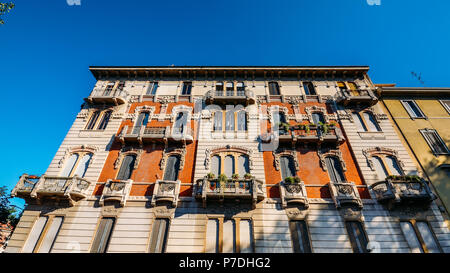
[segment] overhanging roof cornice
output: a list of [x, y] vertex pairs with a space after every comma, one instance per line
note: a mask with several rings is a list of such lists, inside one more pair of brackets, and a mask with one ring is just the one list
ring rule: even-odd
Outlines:
[[450, 96], [450, 88], [432, 87], [383, 87], [381, 88], [380, 89], [380, 93], [381, 97], [398, 96], [424, 96], [422, 97], [431, 96]]

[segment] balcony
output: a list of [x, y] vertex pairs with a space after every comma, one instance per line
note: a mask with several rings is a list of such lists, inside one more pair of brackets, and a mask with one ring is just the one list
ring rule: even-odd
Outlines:
[[356, 186], [353, 182], [331, 182], [327, 185], [329, 185], [329, 189], [333, 200], [336, 206], [336, 208], [340, 208], [344, 205], [356, 206], [358, 208], [362, 210], [363, 204]]
[[85, 98], [84, 100], [89, 103], [94, 104], [111, 104], [118, 105], [126, 103], [127, 97], [128, 97], [128, 93], [126, 91], [118, 89], [114, 90], [106, 90], [94, 89], [89, 97]]
[[130, 193], [131, 187], [133, 181], [131, 180], [115, 180], [109, 179], [105, 184], [99, 202], [101, 206], [104, 206], [105, 202], [118, 202], [122, 208], [125, 204], [128, 197]]
[[223, 202], [227, 200], [251, 201], [252, 207], [255, 208], [257, 202], [264, 199], [263, 183], [260, 181], [253, 178], [247, 179], [228, 179], [224, 181], [217, 179], [212, 179], [205, 177], [202, 179], [197, 180], [196, 191], [196, 198], [203, 200], [203, 207], [206, 207], [207, 201], [218, 202]]
[[339, 103], [345, 106], [355, 104], [366, 104], [371, 106], [377, 103], [378, 102], [378, 98], [375, 94], [373, 90], [369, 89], [363, 90], [364, 89], [360, 89], [356, 90], [342, 90], [338, 91], [337, 96], [337, 103]]
[[162, 202], [168, 202], [172, 203], [172, 206], [175, 207], [177, 206], [178, 198], [180, 190], [181, 180], [173, 181], [158, 180], [157, 182], [156, 180], [155, 186], [153, 192], [153, 196], [151, 202], [151, 206], [155, 206]]
[[255, 104], [256, 100], [256, 97], [252, 91], [248, 90], [239, 90], [235, 91], [233, 90], [223, 91], [211, 90], [206, 93], [205, 98], [206, 103], [209, 104], [219, 103], [224, 104], [243, 104], [247, 105], [251, 104]]
[[404, 203], [408, 204], [419, 203], [429, 203], [437, 197], [432, 193], [430, 188], [425, 180], [416, 176], [389, 176], [383, 181], [375, 183], [371, 186], [376, 196], [377, 200], [381, 203], [386, 203], [392, 208], [394, 204]]
[[334, 126], [327, 124], [323, 125], [302, 125], [290, 126], [288, 130], [288, 128], [280, 128], [277, 136], [277, 132], [262, 134], [260, 139], [264, 142], [269, 142], [274, 140], [278, 136], [279, 142], [284, 143], [294, 143], [298, 142], [307, 143], [341, 143], [345, 141], [344, 135], [339, 127]]
[[40, 203], [42, 203], [48, 199], [59, 201], [68, 201], [71, 206], [76, 202], [87, 197], [88, 195], [88, 189], [91, 184], [91, 182], [83, 178], [80, 178], [76, 176], [70, 177], [47, 176], [45, 175], [40, 177], [23, 174], [13, 190], [10, 196], [23, 198], [27, 200], [33, 199]]
[[175, 129], [171, 132], [171, 126], [161, 127], [127, 126], [124, 126], [121, 131], [117, 137], [121, 143], [137, 143], [141, 144], [150, 143], [158, 143], [156, 142], [164, 143], [168, 141], [175, 142], [182, 142], [191, 143], [193, 140], [193, 138], [188, 127], [183, 125], [183, 129]]
[[302, 205], [306, 208], [308, 208], [309, 204], [307, 196], [306, 189], [304, 182], [302, 181], [291, 183], [284, 181], [279, 184], [281, 203], [282, 201], [282, 207], [285, 208], [289, 205], [296, 204]]

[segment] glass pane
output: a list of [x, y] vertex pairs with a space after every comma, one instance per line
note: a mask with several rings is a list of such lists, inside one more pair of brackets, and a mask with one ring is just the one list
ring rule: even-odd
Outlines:
[[389, 175], [384, 165], [382, 160], [378, 156], [374, 156], [373, 158], [372, 156], [372, 161], [379, 180], [385, 180], [388, 175]]
[[242, 110], [238, 112], [237, 112], [238, 130], [239, 131], [245, 131], [247, 130], [246, 121], [246, 112]]
[[218, 131], [222, 131], [222, 130], [223, 116], [222, 118], [223, 112], [221, 111], [216, 111], [214, 114], [214, 130]]
[[229, 131], [234, 131], [235, 129], [234, 124], [235, 126], [234, 111], [232, 110], [228, 110], [226, 113], [226, 130]]
[[37, 221], [35, 222], [31, 231], [28, 236], [28, 238], [22, 250], [23, 253], [30, 253], [34, 251], [36, 244], [38, 241], [44, 228], [44, 227], [47, 222], [48, 218], [46, 217], [39, 217]]
[[75, 172], [74, 171], [74, 176], [76, 175], [82, 178], [83, 178], [86, 172], [89, 165], [90, 161], [92, 157], [92, 154], [87, 154], [83, 156], [80, 161]]
[[418, 239], [411, 223], [405, 221], [406, 222], [401, 221], [403, 222], [400, 222], [400, 226], [407, 242], [411, 249], [412, 253], [423, 253], [423, 251], [420, 243]]
[[207, 223], [206, 234], [206, 245], [205, 252], [208, 253], [218, 253], [219, 251], [218, 247], [219, 235], [219, 223], [218, 219], [208, 219]]
[[390, 171], [393, 175], [401, 175], [402, 172], [398, 164], [396, 159], [392, 156], [388, 156], [386, 157], [385, 158], [386, 164], [387, 164]]
[[305, 82], [303, 83], [304, 87], [305, 93], [307, 95], [316, 95], [316, 92], [314, 86], [311, 82]]
[[225, 157], [225, 175], [230, 179], [235, 172], [235, 170], [234, 157], [230, 155], [229, 155]]
[[363, 132], [367, 131], [367, 129], [362, 120], [360, 115], [357, 113], [354, 112], [352, 113], [353, 119], [357, 127], [357, 130], [361, 132]]
[[87, 130], [92, 130], [94, 127], [96, 123], [100, 113], [101, 112], [97, 111], [93, 113], [86, 127]]
[[240, 253], [252, 253], [253, 251], [253, 242], [252, 225], [251, 220], [245, 219], [241, 220], [240, 221], [240, 246], [239, 244], [240, 249]]
[[108, 111], [104, 113], [101, 121], [97, 129], [100, 130], [104, 130], [106, 127], [109, 121], [111, 115], [111, 111]]
[[420, 110], [414, 101], [405, 101], [406, 108], [408, 109], [411, 116], [414, 117], [423, 117], [423, 116]]
[[278, 83], [276, 82], [270, 82], [269, 85], [269, 94], [272, 95], [278, 95], [280, 94], [279, 91]]
[[367, 112], [363, 112], [363, 115], [365, 120], [369, 127], [369, 130], [373, 132], [380, 131], [379, 127], [375, 119], [372, 114]]
[[60, 175], [62, 177], [69, 177], [71, 174], [75, 164], [78, 158], [78, 154], [72, 154], [65, 164], [65, 168], [64, 169]]
[[225, 220], [223, 224], [223, 253], [234, 253], [236, 252], [235, 245], [235, 221], [233, 220]]
[[345, 177], [342, 168], [341, 164], [337, 158], [333, 157], [326, 157], [326, 160], [325, 160], [329, 176], [332, 182], [345, 182]]
[[216, 178], [221, 174], [221, 160], [220, 156], [216, 156], [218, 155], [214, 156], [213, 155], [211, 162], [211, 173], [213, 173], [214, 174]]
[[50, 253], [57, 235], [59, 231], [63, 221], [63, 217], [54, 217], [50, 227], [47, 232], [42, 242], [42, 245], [40, 246], [39, 253]]
[[242, 155], [238, 157], [238, 164], [239, 168], [238, 173], [240, 178], [243, 178], [246, 173], [250, 173], [249, 164], [249, 160], [248, 156]]
[[440, 253], [440, 250], [430, 229], [428, 223], [419, 221], [421, 222], [416, 222], [417, 229], [418, 229], [427, 248], [429, 253]]
[[164, 180], [172, 181], [176, 181], [178, 179], [178, 175], [180, 166], [180, 160], [179, 156], [169, 156], [167, 160], [167, 161], [164, 174]]

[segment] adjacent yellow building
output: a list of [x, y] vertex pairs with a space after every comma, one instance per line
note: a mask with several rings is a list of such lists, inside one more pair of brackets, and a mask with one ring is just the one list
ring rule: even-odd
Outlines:
[[448, 214], [450, 210], [450, 98], [450, 88], [402, 88], [385, 85], [379, 85], [381, 93], [382, 104], [390, 115], [419, 164], [432, 183], [443, 204]]

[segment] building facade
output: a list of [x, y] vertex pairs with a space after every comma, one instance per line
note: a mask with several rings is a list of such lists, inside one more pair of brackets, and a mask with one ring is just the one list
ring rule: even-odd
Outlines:
[[45, 174], [41, 176], [23, 174], [11, 194], [27, 200], [27, 206], [6, 250], [12, 252], [232, 252], [240, 253], [299, 252], [389, 252], [450, 252], [450, 233], [436, 204], [436, 197], [426, 178], [420, 177], [420, 173], [378, 100], [378, 91], [367, 74], [369, 67], [90, 67], [97, 82]]
[[[446, 88], [411, 88], [383, 87], [381, 90], [381, 99], [386, 110], [399, 130], [405, 141], [406, 145], [411, 151], [418, 164], [424, 172], [424, 176], [430, 180], [442, 202], [441, 209], [448, 214], [450, 206], [450, 98], [450, 89]], [[449, 224], [447, 217], [446, 219], [447, 225]]]

